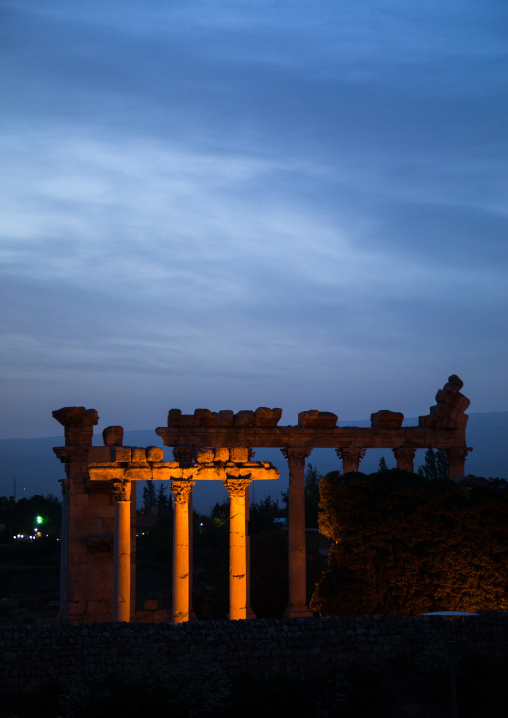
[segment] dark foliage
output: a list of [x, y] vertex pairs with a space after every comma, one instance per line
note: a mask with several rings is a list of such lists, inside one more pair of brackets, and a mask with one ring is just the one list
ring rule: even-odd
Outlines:
[[[4, 543], [13, 541], [13, 536], [18, 534], [29, 535], [34, 535], [36, 527], [44, 536], [60, 537], [61, 527], [61, 502], [53, 495], [44, 496], [40, 495], [35, 495], [29, 498], [23, 498], [17, 501], [12, 497], [0, 496], [0, 523], [5, 525], [5, 531], [0, 533], [0, 542]], [[38, 524], [36, 520], [37, 515], [42, 518], [43, 524]]]
[[321, 480], [320, 530], [334, 542], [330, 548], [328, 569], [323, 575], [312, 598], [312, 608], [321, 615], [394, 614], [415, 614], [439, 610], [457, 610], [468, 611], [505, 609], [508, 605], [506, 575], [508, 567], [508, 492], [506, 482], [494, 482], [465, 491], [449, 480], [429, 479], [419, 475], [394, 469], [369, 475], [355, 473], [340, 477], [336, 473], [328, 475]]

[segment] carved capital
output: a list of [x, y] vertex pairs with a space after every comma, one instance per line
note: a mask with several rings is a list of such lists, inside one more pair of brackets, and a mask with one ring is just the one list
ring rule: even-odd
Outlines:
[[228, 490], [230, 497], [245, 497], [245, 493], [247, 488], [250, 484], [252, 480], [250, 475], [245, 477], [240, 478], [228, 477], [223, 482], [226, 489]]
[[184, 504], [189, 502], [189, 498], [192, 491], [193, 486], [195, 485], [195, 481], [172, 481], [170, 490], [174, 498], [174, 502], [180, 504]]
[[281, 449], [281, 452], [287, 460], [289, 465], [300, 467], [305, 467], [305, 461], [310, 455], [313, 449], [301, 448], [296, 448], [289, 447]]
[[465, 462], [467, 455], [472, 449], [465, 447], [454, 447], [446, 449], [449, 462], [454, 463]]
[[406, 448], [399, 447], [392, 450], [396, 461], [397, 468], [403, 470], [411, 472], [415, 471], [414, 470], [414, 460], [416, 449]]
[[193, 463], [193, 447], [174, 447], [172, 452], [175, 460], [181, 463]]
[[359, 465], [366, 453], [366, 449], [354, 447], [348, 448], [340, 448], [335, 450], [337, 455], [343, 462], [343, 473], [355, 472], [359, 470]]
[[130, 501], [131, 493], [131, 484], [129, 480], [125, 479], [115, 479], [111, 481], [112, 492], [114, 496], [116, 501]]

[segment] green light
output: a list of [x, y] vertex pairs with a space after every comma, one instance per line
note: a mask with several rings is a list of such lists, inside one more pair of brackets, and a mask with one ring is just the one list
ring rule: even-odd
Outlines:
[[44, 523], [44, 518], [42, 516], [38, 515], [36, 517], [36, 523], [40, 525]]

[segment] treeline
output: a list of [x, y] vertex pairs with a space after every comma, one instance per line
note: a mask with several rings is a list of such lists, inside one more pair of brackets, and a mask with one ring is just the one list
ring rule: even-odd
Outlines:
[[61, 532], [61, 524], [62, 508], [61, 501], [53, 495], [34, 495], [29, 498], [22, 498], [17, 501], [12, 497], [0, 496], [0, 543], [9, 543], [19, 534], [24, 536], [33, 535], [38, 532], [45, 536], [59, 537]]

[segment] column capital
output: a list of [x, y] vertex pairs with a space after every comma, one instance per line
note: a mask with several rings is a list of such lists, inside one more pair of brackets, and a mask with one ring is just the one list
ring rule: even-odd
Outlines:
[[170, 491], [173, 495], [175, 503], [188, 503], [189, 499], [192, 489], [195, 484], [195, 481], [172, 481]]
[[461, 461], [465, 461], [469, 452], [472, 451], [472, 448], [466, 447], [452, 447], [446, 449], [447, 455], [450, 462]]
[[338, 457], [344, 460], [344, 458], [348, 459], [361, 461], [365, 455], [366, 449], [355, 447], [350, 447], [346, 448], [340, 448], [334, 449]]
[[400, 447], [392, 449], [394, 456], [396, 460], [397, 468], [403, 470], [411, 472], [415, 471], [414, 470], [414, 460], [416, 449], [410, 448]]
[[297, 447], [287, 447], [281, 449], [281, 452], [286, 459], [290, 462], [298, 466], [305, 466], [305, 460], [311, 455], [312, 449]]
[[250, 484], [252, 480], [250, 476], [238, 478], [227, 476], [227, 478], [223, 480], [224, 486], [228, 490], [230, 497], [243, 497], [247, 488]]
[[131, 495], [131, 482], [127, 479], [116, 479], [111, 481], [112, 492], [117, 502], [122, 501], [130, 501]]
[[355, 447], [349, 447], [347, 448], [341, 448], [335, 449], [337, 456], [343, 461], [343, 474], [354, 472], [358, 472], [360, 463], [365, 455], [366, 449]]

